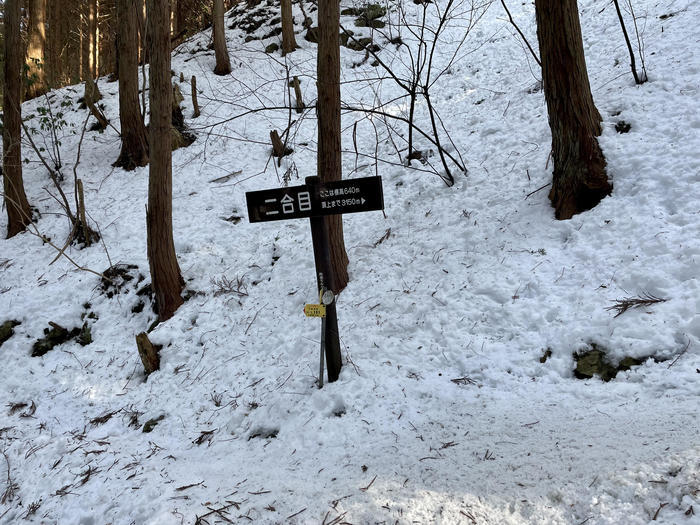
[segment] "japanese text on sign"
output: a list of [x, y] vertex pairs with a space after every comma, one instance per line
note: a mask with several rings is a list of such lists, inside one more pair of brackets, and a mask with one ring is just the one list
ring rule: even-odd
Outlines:
[[340, 196], [351, 195], [360, 193], [360, 188], [352, 186], [354, 187], [339, 188], [335, 189], [323, 189], [319, 191], [319, 196], [322, 198], [327, 198], [331, 197]]
[[304, 312], [307, 317], [322, 317], [320, 318], [326, 317], [326, 306], [322, 304], [306, 304], [304, 308]]
[[[298, 211], [302, 212], [311, 210], [311, 199], [310, 192], [304, 191], [297, 194]], [[295, 213], [295, 199], [288, 194], [285, 194], [279, 201], [282, 205], [282, 214], [291, 214]], [[279, 210], [268, 210], [265, 214], [269, 216], [272, 215], [279, 215]], [[279, 199], [271, 198], [269, 199], [265, 199], [265, 204], [275, 204]]]

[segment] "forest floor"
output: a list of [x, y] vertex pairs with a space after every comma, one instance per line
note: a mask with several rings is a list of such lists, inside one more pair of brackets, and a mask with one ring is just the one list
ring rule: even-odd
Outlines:
[[[317, 389], [320, 321], [306, 318], [301, 309], [318, 298], [308, 221], [296, 220], [249, 224], [245, 192], [297, 184], [316, 172], [315, 111], [262, 110], [290, 104], [288, 79], [298, 75], [306, 104], [315, 101], [315, 45], [297, 34], [300, 49], [284, 57], [263, 50], [280, 37], [268, 36], [272, 26], [227, 31], [233, 74], [217, 78], [207, 31], [177, 47], [171, 67], [185, 99], [182, 107], [196, 142], [173, 153], [174, 243], [190, 297], [171, 320], [157, 325], [148, 336], [161, 347], [161, 370], [145, 377], [133, 337], [155, 321], [148, 294], [145, 215], [149, 168], [128, 172], [111, 167], [121, 148], [115, 129], [85, 132], [76, 173], [84, 181], [88, 219], [99, 228], [103, 241], [86, 249], [70, 245], [62, 258], [41, 236], [61, 247], [70, 228], [45, 169], [27, 143], [23, 145], [25, 184], [30, 202], [42, 214], [33, 231], [0, 242], [0, 323], [18, 321], [0, 348], [0, 524], [211, 524], [217, 523], [678, 524], [700, 524], [700, 53], [700, 5], [690, 0], [634, 1], [650, 81], [635, 86], [615, 9], [609, 2], [579, 0], [591, 90], [604, 121], [601, 142], [615, 191], [593, 210], [558, 222], [548, 201], [550, 134], [538, 68], [497, 1], [473, 25], [454, 61], [455, 46], [466, 33], [470, 2], [462, 2], [437, 48], [434, 71], [445, 71], [432, 88], [432, 100], [468, 172], [449, 164], [456, 183], [448, 188], [436, 173], [445, 174], [433, 145], [417, 137], [428, 163], [404, 167], [394, 146], [405, 153], [406, 124], [355, 111], [343, 112], [344, 177], [382, 176], [385, 210], [344, 216], [351, 282], [337, 302], [344, 365], [338, 381]], [[87, 111], [77, 107], [83, 88], [73, 85], [23, 105], [23, 115], [44, 156], [53, 151], [49, 131], [40, 127], [40, 111], [52, 104], [65, 177], [62, 188], [73, 202], [73, 168]], [[388, 115], [406, 115], [407, 105], [394, 81], [361, 52], [342, 47], [342, 97], [347, 106], [381, 107]], [[350, 14], [342, 22], [358, 36], [373, 35], [382, 61], [404, 76], [414, 41], [389, 23], [384, 29], [357, 28]], [[637, 363], [610, 380], [576, 378], [577, 358], [598, 349], [610, 367]], [[30, 355], [51, 322], [81, 333], [37, 358]], [[533, 5], [510, 2], [514, 18], [532, 45], [536, 45]], [[269, 132], [288, 128], [293, 151], [278, 164], [270, 157]], [[118, 86], [99, 80], [105, 115], [118, 126]], [[196, 74], [202, 115], [193, 120], [189, 80]], [[419, 99], [416, 122], [428, 131], [430, 122], [425, 103]], [[98, 273], [114, 268], [110, 284], [68, 260]], [[407, 18], [415, 21], [423, 8], [407, 3]], [[396, 3], [383, 19], [397, 21]], [[624, 299], [634, 306], [617, 315]]]

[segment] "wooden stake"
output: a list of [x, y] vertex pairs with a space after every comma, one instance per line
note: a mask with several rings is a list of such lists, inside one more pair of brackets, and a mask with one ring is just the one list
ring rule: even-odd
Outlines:
[[77, 179], [78, 201], [78, 214], [80, 218], [81, 226], [85, 237], [85, 241], [86, 245], [90, 245], [90, 231], [87, 224], [84, 197], [83, 184], [81, 179]]
[[192, 118], [196, 118], [200, 116], [200, 111], [197, 98], [197, 94], [196, 77], [193, 75], [191, 78], [191, 89], [192, 103], [194, 110]]

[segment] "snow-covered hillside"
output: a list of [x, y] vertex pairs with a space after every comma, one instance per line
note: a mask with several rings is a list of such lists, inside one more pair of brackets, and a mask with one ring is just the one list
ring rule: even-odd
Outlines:
[[[309, 226], [306, 220], [249, 224], [244, 192], [299, 183], [316, 171], [316, 128], [313, 111], [291, 114], [291, 156], [270, 160], [269, 131], [288, 127], [290, 112], [260, 109], [290, 104], [288, 79], [298, 75], [306, 104], [315, 100], [315, 45], [303, 38], [299, 5], [294, 5], [300, 49], [284, 57], [263, 50], [278, 39], [265, 24], [252, 34], [229, 28], [227, 35], [234, 73], [217, 78], [207, 31], [186, 42], [173, 53], [172, 69], [185, 97], [184, 114], [197, 142], [173, 153], [174, 243], [190, 297], [174, 316], [149, 334], [161, 346], [161, 369], [145, 378], [134, 338], [156, 320], [142, 291], [150, 280], [146, 250], [147, 167], [130, 173], [110, 167], [121, 147], [115, 130], [86, 133], [77, 172], [85, 184], [87, 211], [105, 241], [82, 251], [73, 245], [65, 253], [79, 265], [99, 273], [119, 264], [129, 278], [117, 294], [64, 257], [29, 232], [0, 242], [0, 322], [20, 321], [0, 348], [0, 523], [119, 524], [310, 523], [585, 524], [700, 524], [700, 72], [700, 4], [691, 0], [636, 0], [650, 81], [636, 87], [613, 5], [599, 0], [579, 0], [591, 88], [605, 124], [601, 142], [615, 190], [594, 209], [566, 221], [555, 221], [544, 186], [551, 180], [550, 135], [537, 67], [498, 2], [493, 2], [470, 32], [457, 59], [433, 87], [432, 99], [469, 171], [448, 188], [435, 174], [401, 166], [384, 118], [349, 111], [343, 114], [345, 177], [382, 176], [386, 211], [347, 215], [344, 222], [352, 282], [339, 298], [338, 313], [344, 365], [339, 381], [316, 389], [320, 321], [303, 317], [302, 306], [317, 299]], [[408, 108], [397, 85], [360, 52], [341, 48], [343, 102], [354, 107], [384, 103], [386, 113], [404, 115]], [[25, 143], [24, 180], [30, 203], [42, 213], [36, 228], [60, 247], [70, 232], [45, 169]], [[60, 89], [48, 96], [54, 109], [69, 100], [61, 147], [68, 196], [85, 110], [78, 109], [81, 86]], [[576, 357], [592, 349], [602, 350], [611, 367], [630, 357], [641, 363], [609, 380], [575, 378]], [[75, 338], [36, 358], [30, 354], [51, 321], [69, 329], [89, 326], [93, 342], [82, 347]], [[468, 18], [453, 19], [439, 48], [436, 68], [447, 66]], [[407, 66], [408, 48], [390, 43], [376, 31], [380, 58], [400, 71]], [[533, 4], [509, 2], [516, 21], [532, 44], [536, 44]], [[100, 80], [105, 114], [118, 125], [117, 84]], [[616, 317], [611, 305], [647, 294], [665, 301], [630, 309]], [[196, 74], [202, 115], [192, 120], [189, 77]], [[360, 36], [372, 33], [344, 15], [343, 24]], [[24, 104], [23, 116], [35, 115], [46, 99]], [[27, 122], [41, 145], [44, 141], [37, 116]], [[416, 114], [421, 127], [431, 127], [423, 103]], [[621, 121], [631, 126], [626, 134], [615, 131]], [[397, 19], [391, 3], [385, 21]], [[427, 159], [441, 172], [437, 154]], [[402, 134], [406, 125], [388, 121]]]

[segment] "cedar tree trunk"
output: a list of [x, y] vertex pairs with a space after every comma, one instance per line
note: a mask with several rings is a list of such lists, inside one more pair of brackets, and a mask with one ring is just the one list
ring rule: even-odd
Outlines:
[[29, 0], [29, 20], [27, 50], [27, 76], [29, 81], [26, 90], [26, 98], [29, 99], [42, 95], [46, 92], [46, 63], [45, 56], [46, 34], [46, 0]]
[[[319, 34], [317, 64], [317, 77], [318, 101], [317, 105], [318, 125], [318, 145], [317, 172], [322, 182], [338, 180], [342, 179], [341, 134], [340, 85], [339, 13], [339, 0], [319, 0], [318, 7]], [[348, 280], [347, 266], [348, 259], [344, 243], [342, 220], [342, 215], [333, 215], [326, 218], [330, 239], [331, 263], [333, 272], [331, 288], [337, 294], [346, 287]]]
[[146, 130], [140, 108], [138, 90], [138, 0], [118, 0], [119, 48], [119, 100], [122, 148], [119, 156], [114, 165], [131, 171], [138, 166], [145, 166], [148, 162], [148, 146]]
[[557, 219], [568, 219], [578, 213], [591, 209], [613, 190], [606, 173], [606, 162], [596, 137], [601, 134], [601, 117], [593, 102], [586, 66], [577, 4], [577, 0], [535, 0], [537, 29], [542, 64], [543, 86], [547, 104], [552, 138], [552, 149], [554, 170], [552, 188], [549, 195]]
[[295, 38], [292, 11], [292, 4], [291, 0], [281, 0], [281, 15], [282, 37], [282, 55], [293, 52], [298, 47]]
[[20, 33], [20, 0], [6, 0], [4, 7], [4, 77], [5, 81], [3, 97], [4, 120], [3, 125], [3, 183], [4, 199], [8, 217], [8, 226], [7, 237], [9, 238], [24, 230], [31, 221], [31, 210], [24, 189], [22, 175], [21, 150], [21, 95], [23, 60], [23, 54]]
[[170, 48], [170, 0], [147, 0], [147, 13], [150, 48], [150, 141], [150, 154], [148, 203], [147, 214], [147, 249], [153, 290], [156, 298], [160, 322], [169, 319], [183, 302], [181, 294], [184, 284], [175, 253], [172, 225], [172, 201], [171, 128], [172, 96]]
[[224, 13], [223, 0], [214, 0], [213, 5], [213, 37], [216, 59], [216, 64], [214, 73], [218, 75], [226, 75], [231, 73], [231, 69], [224, 29]]

